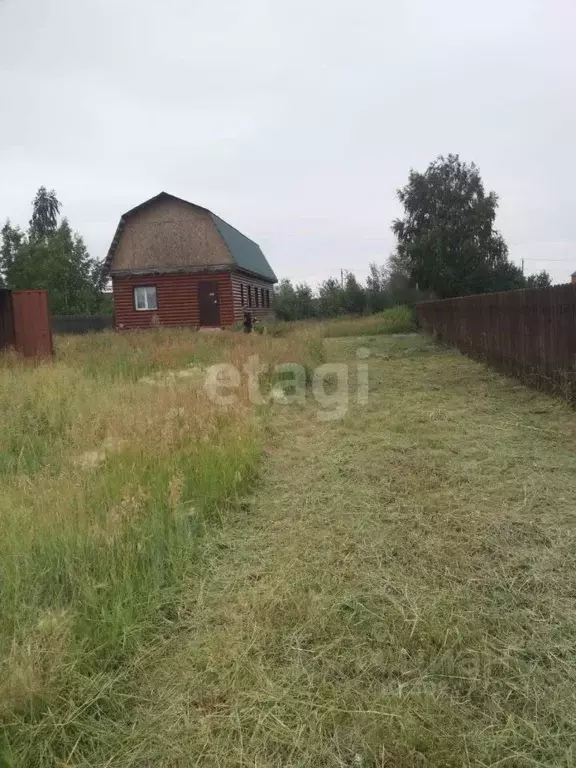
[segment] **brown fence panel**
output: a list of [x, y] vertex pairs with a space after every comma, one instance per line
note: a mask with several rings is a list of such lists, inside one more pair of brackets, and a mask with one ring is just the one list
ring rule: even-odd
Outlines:
[[576, 285], [568, 284], [538, 289], [528, 289], [426, 302], [416, 305], [416, 314], [421, 327], [441, 340], [456, 347], [466, 354], [491, 364], [506, 372], [520, 377], [529, 382], [560, 392], [572, 400], [576, 399]]
[[58, 316], [52, 315], [51, 320], [52, 330], [54, 334], [81, 334], [101, 331], [114, 328], [114, 319], [112, 315], [87, 316], [74, 315]]
[[13, 316], [15, 335], [15, 348], [26, 357], [50, 357], [53, 352], [53, 345], [47, 291], [43, 290], [26, 290], [22, 291], [12, 291]]
[[4, 289], [0, 289], [0, 350], [14, 345], [14, 333], [11, 291]]

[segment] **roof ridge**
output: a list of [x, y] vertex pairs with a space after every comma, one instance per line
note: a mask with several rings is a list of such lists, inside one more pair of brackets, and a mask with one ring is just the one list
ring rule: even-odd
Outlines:
[[161, 192], [125, 212], [121, 216], [105, 261], [105, 268], [109, 271], [124, 227], [127, 219], [144, 208], [157, 202], [162, 199], [171, 199], [208, 213], [236, 265], [240, 268], [258, 275], [271, 282], [277, 282], [276, 276], [269, 264], [259, 244], [209, 209], [162, 190]]

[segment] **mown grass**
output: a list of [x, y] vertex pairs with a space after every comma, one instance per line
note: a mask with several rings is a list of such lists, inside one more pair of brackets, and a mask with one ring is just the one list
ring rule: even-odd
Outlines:
[[[416, 336], [399, 340], [377, 337], [360, 342], [372, 350], [371, 397], [366, 406], [353, 406], [341, 422], [318, 422], [314, 408], [278, 410], [263, 483], [249, 511], [217, 534], [203, 553], [207, 563], [201, 586], [191, 584], [179, 639], [162, 647], [147, 667], [149, 679], [135, 717], [135, 732], [120, 722], [114, 736], [121, 745], [121, 766], [147, 759], [157, 766], [241, 766], [315, 768], [411, 768], [426, 766], [573, 766], [576, 737], [576, 668], [572, 646], [576, 628], [576, 416], [566, 405], [529, 390], [451, 351], [433, 346]], [[357, 340], [329, 341], [332, 360], [355, 361]]]
[[[566, 406], [419, 336], [356, 335], [325, 341], [329, 360], [350, 364], [350, 408], [340, 422], [319, 421], [316, 404], [278, 406], [259, 416], [247, 405], [216, 414], [190, 390], [144, 388], [131, 376], [91, 369], [90, 348], [102, 339], [68, 339], [55, 366], [17, 374], [62, 376], [49, 387], [51, 403], [66, 395], [59, 420], [50, 423], [49, 408], [27, 429], [29, 452], [15, 438], [4, 477], [18, 508], [0, 502], [3, 518], [11, 524], [6, 553], [13, 564], [11, 632], [2, 630], [6, 662], [1, 678], [6, 760], [17, 766], [73, 766], [77, 768], [182, 768], [195, 765], [240, 768], [411, 768], [427, 766], [572, 766], [576, 739], [576, 667], [572, 654], [576, 627], [576, 414]], [[214, 346], [211, 358], [243, 360], [255, 352], [268, 359], [317, 360], [319, 330], [311, 339], [291, 332], [286, 338], [218, 336], [200, 343]], [[125, 356], [140, 360], [139, 346], [149, 344], [145, 375], [211, 351], [194, 348], [196, 336], [162, 331], [155, 336], [121, 336]], [[195, 440], [179, 443], [178, 430], [157, 444], [151, 426], [152, 455], [132, 483], [133, 464], [114, 461], [146, 453], [147, 434], [139, 420], [151, 404], [157, 416], [186, 407], [191, 396]], [[99, 445], [109, 435], [129, 441], [94, 472], [66, 463], [68, 456]], [[369, 348], [371, 396], [365, 406], [355, 402], [357, 347]], [[55, 450], [48, 455], [31, 439], [37, 427], [68, 438], [51, 438]], [[39, 556], [66, 531], [79, 534], [57, 557]], [[3, 403], [22, 403], [31, 383], [23, 378]], [[27, 506], [44, 493], [40, 480], [54, 491], [30, 513]], [[262, 447], [267, 452], [257, 487], [251, 489]], [[29, 531], [36, 517], [44, 521], [37, 538]], [[139, 544], [149, 554], [143, 565], [137, 558]], [[18, 469], [18, 456], [38, 458]], [[18, 607], [17, 591], [31, 607]], [[153, 501], [140, 500], [139, 485]]]

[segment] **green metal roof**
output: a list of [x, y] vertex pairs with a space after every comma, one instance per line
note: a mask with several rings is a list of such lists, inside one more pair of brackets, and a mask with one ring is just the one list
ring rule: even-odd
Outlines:
[[126, 220], [135, 213], [160, 201], [168, 199], [175, 200], [190, 206], [195, 209], [203, 210], [210, 215], [219, 233], [223, 239], [231, 255], [239, 269], [243, 269], [271, 282], [277, 282], [277, 279], [266, 258], [258, 245], [229, 224], [205, 208], [165, 192], [162, 192], [123, 214], [120, 220], [105, 262], [107, 270], [111, 268], [113, 257], [118, 245]]
[[259, 246], [254, 242], [216, 215], [210, 212], [213, 220], [220, 234], [224, 240], [231, 254], [239, 268], [250, 272], [260, 276], [269, 281], [277, 282], [277, 279], [267, 260]]

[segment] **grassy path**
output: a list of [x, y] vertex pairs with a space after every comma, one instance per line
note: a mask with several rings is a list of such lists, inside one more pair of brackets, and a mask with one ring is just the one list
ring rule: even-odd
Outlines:
[[[317, 768], [328, 766], [573, 766], [576, 737], [576, 415], [561, 403], [525, 389], [452, 352], [440, 351], [410, 337], [398, 340], [372, 339], [371, 397], [368, 406], [354, 406], [340, 423], [318, 423], [312, 408], [277, 407], [261, 484], [247, 508], [210, 538], [174, 633], [142, 664], [143, 678], [135, 720], [128, 729], [119, 724], [110, 766], [223, 766]], [[356, 340], [329, 341], [332, 359], [354, 359]]]

